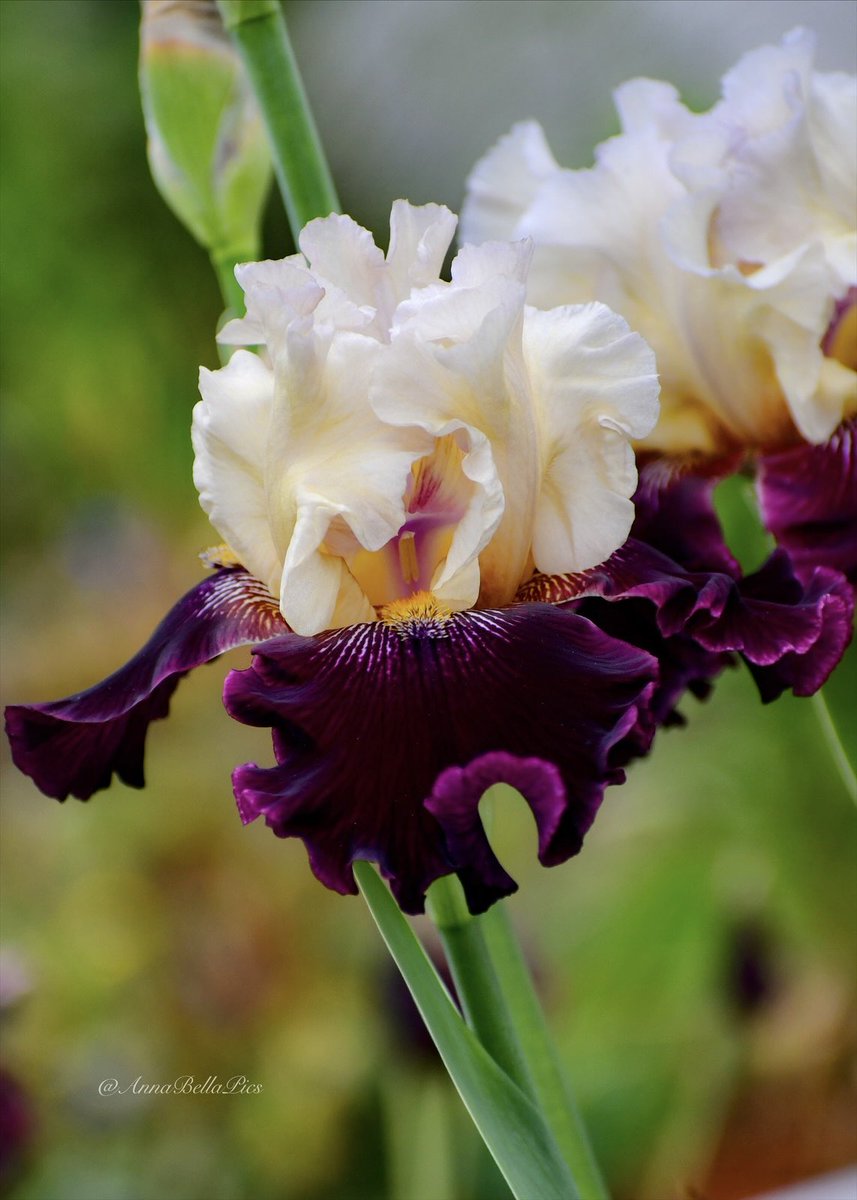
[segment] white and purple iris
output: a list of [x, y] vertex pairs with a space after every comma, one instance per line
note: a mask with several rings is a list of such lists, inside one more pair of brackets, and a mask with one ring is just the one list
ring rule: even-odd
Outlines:
[[505, 780], [524, 795], [537, 821], [540, 861], [556, 864], [577, 853], [608, 785], [623, 780], [622, 764], [647, 750], [657, 725], [675, 719], [675, 703], [686, 688], [701, 693], [735, 650], [747, 658], [767, 699], [789, 686], [802, 693], [818, 688], [841, 655], [850, 629], [851, 595], [833, 572], [801, 582], [783, 559], [744, 579], [721, 543], [705, 491], [685, 479], [664, 504], [638, 489], [633, 444], [650, 436], [658, 418], [658, 381], [649, 345], [602, 302], [537, 310], [526, 303], [532, 245], [527, 241], [463, 247], [446, 283], [439, 276], [456, 220], [445, 208], [394, 204], [387, 257], [352, 220], [335, 216], [312, 222], [301, 234], [299, 256], [238, 268], [248, 314], [225, 327], [220, 340], [240, 347], [222, 370], [201, 372], [202, 400], [194, 412], [195, 479], [203, 507], [226, 544], [209, 558], [214, 571], [175, 606], [136, 657], [111, 678], [67, 700], [6, 710], [15, 761], [49, 796], [87, 798], [117, 776], [140, 787], [148, 723], [165, 715], [180, 675], [233, 646], [256, 642], [252, 667], [228, 675], [224, 704], [238, 721], [272, 728], [276, 766], [239, 766], [232, 779], [242, 819], [263, 817], [277, 835], [303, 838], [315, 874], [335, 891], [354, 892], [353, 861], [376, 860], [405, 911], [420, 912], [430, 882], [456, 871], [475, 912], [516, 887], [491, 852], [478, 815], [479, 798], [494, 783]]

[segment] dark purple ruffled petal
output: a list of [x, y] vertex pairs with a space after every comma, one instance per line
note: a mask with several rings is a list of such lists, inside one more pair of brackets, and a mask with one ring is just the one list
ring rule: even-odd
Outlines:
[[641, 468], [639, 485], [634, 497], [635, 519], [631, 534], [633, 538], [657, 550], [688, 571], [717, 572], [735, 577], [740, 574], [740, 566], [726, 545], [722, 528], [711, 501], [714, 488], [723, 479], [739, 470], [741, 459], [733, 458], [708, 462], [700, 474], [689, 473], [688, 467], [670, 472], [658, 461]]
[[143, 758], [146, 734], [150, 721], [167, 716], [170, 699], [183, 674], [236, 646], [266, 639], [286, 628], [278, 608], [262, 584], [241, 568], [219, 569], [188, 592], [169, 612], [144, 647], [124, 667], [94, 687], [70, 697], [45, 704], [10, 706], [6, 711], [6, 727], [15, 764], [46, 794], [64, 801], [70, 794], [85, 801], [96, 791], [109, 786], [113, 773], [133, 788], [144, 786]]
[[[746, 612], [745, 624], [752, 637], [752, 645], [742, 654], [765, 702], [770, 702], [788, 689], [798, 696], [811, 696], [823, 685], [844, 654], [853, 633], [854, 597], [851, 587], [840, 573], [819, 567], [800, 585], [800, 598], [790, 609], [770, 603], [769, 595], [783, 593], [789, 585], [797, 583], [785, 552], [776, 552], [763, 569], [743, 582], [743, 601]], [[790, 639], [793, 647], [783, 654], [782, 648]], [[767, 642], [768, 654], [762, 652]]]
[[[581, 594], [595, 593], [611, 601], [650, 600], [657, 608], [657, 630], [664, 640], [660, 647], [644, 623], [636, 631], [627, 617], [621, 624], [601, 619], [591, 605], [579, 606], [608, 631], [656, 654], [662, 670], [652, 707], [657, 720], [672, 697], [673, 705], [685, 684], [699, 695], [706, 682], [701, 672], [711, 670], [710, 680], [738, 653], [746, 660], [766, 703], [790, 688], [798, 695], [811, 695], [822, 685], [844, 652], [851, 637], [853, 608], [843, 576], [825, 569], [796, 572], [789, 556], [781, 549], [772, 554], [760, 570], [745, 577], [726, 547], [711, 499], [716, 478], [680, 476], [664, 487], [654, 474], [647, 481], [644, 473], [631, 540], [604, 565], [589, 573]], [[686, 639], [691, 639], [708, 658], [701, 658], [692, 653]]]
[[277, 767], [244, 765], [232, 777], [243, 821], [262, 816], [277, 835], [303, 838], [314, 873], [329, 887], [344, 894], [356, 892], [350, 864], [361, 857], [377, 861], [405, 911], [422, 912], [426, 887], [437, 877], [458, 870], [473, 912], [515, 889], [512, 881], [493, 859], [478, 823], [478, 801], [485, 786], [502, 778], [520, 788], [536, 816], [542, 862], [558, 863], [577, 852], [598, 808], [606, 785], [624, 779], [613, 758], [617, 747], [636, 726], [639, 708], [646, 706], [657, 667], [650, 656], [614, 640], [575, 614], [542, 605], [524, 605], [501, 611], [471, 612], [397, 624], [366, 624], [308, 639], [288, 634], [255, 649], [253, 667], [228, 676], [224, 698], [229, 713], [244, 723], [272, 727]]
[[[824, 683], [850, 642], [854, 604], [850, 589], [841, 574], [820, 568], [807, 580], [799, 580], [785, 551], [775, 551], [759, 571], [736, 580], [718, 573], [683, 572], [674, 564], [669, 572], [652, 552], [629, 543], [606, 564], [590, 573], [589, 590], [623, 610], [636, 600], [646, 599], [655, 605], [657, 630], [639, 614], [623, 613], [619, 621], [591, 602], [577, 607], [608, 632], [647, 649], [660, 660], [660, 682], [651, 708], [657, 720], [670, 716], [665, 706], [675, 703], [686, 685], [699, 695], [705, 684], [729, 663], [729, 654], [739, 653], [748, 664], [766, 703], [789, 688], [797, 695], [811, 695]], [[687, 641], [695, 643], [700, 653], [694, 654]]]
[[577, 606], [577, 611], [591, 620], [610, 635], [649, 652], [658, 660], [659, 673], [648, 710], [642, 712], [637, 725], [618, 749], [622, 756], [616, 760], [625, 765], [633, 758], [644, 756], [650, 747], [657, 728], [685, 725], [687, 720], [677, 711], [677, 704], [687, 692], [699, 700], [707, 699], [716, 678], [726, 667], [733, 666], [736, 660], [733, 654], [707, 650], [692, 637], [685, 635], [664, 636], [659, 625], [659, 609], [651, 600], [631, 597], [619, 603], [590, 597]]
[[[823, 684], [849, 644], [852, 627], [853, 603], [847, 583], [839, 573], [819, 568], [808, 578], [799, 580], [785, 551], [775, 551], [760, 570], [746, 577], [713, 570], [689, 570], [635, 536], [602, 565], [576, 576], [535, 577], [519, 592], [519, 598], [570, 604], [610, 635], [650, 652], [659, 660], [659, 680], [639, 731], [639, 744], [629, 737], [624, 746], [633, 755], [643, 753], [652, 736], [644, 721], [650, 719], [659, 725], [679, 723], [676, 705], [686, 690], [699, 697], [706, 696], [715, 677], [739, 654], [746, 660], [766, 703], [790, 688], [797, 695], [811, 695]], [[704, 512], [697, 503], [696, 518]]]
[[779, 544], [788, 550], [801, 576], [808, 577], [817, 565], [841, 571], [857, 588], [857, 418], [843, 423], [828, 443], [820, 446], [806, 444], [762, 457], [759, 462], [757, 489], [764, 522]]

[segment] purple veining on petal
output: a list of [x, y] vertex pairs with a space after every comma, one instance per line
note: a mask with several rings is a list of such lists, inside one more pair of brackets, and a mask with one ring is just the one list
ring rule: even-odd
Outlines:
[[63, 801], [70, 795], [86, 800], [96, 791], [109, 786], [113, 773], [133, 788], [144, 786], [144, 742], [150, 721], [167, 716], [170, 699], [183, 674], [236, 646], [263, 640], [286, 628], [278, 608], [262, 584], [241, 568], [219, 569], [189, 591], [169, 612], [144, 647], [126, 665], [100, 683], [71, 697], [43, 704], [10, 706], [6, 711], [6, 727], [16, 765], [46, 794]]
[[576, 614], [541, 605], [524, 605], [507, 610], [459, 613], [439, 621], [362, 625], [308, 639], [286, 634], [256, 649], [252, 668], [228, 676], [224, 698], [228, 711], [239, 721], [273, 728], [276, 767], [240, 766], [233, 777], [238, 807], [245, 822], [262, 815], [277, 835], [303, 838], [313, 871], [330, 888], [345, 893], [356, 892], [350, 864], [361, 857], [377, 861], [405, 911], [422, 912], [426, 887], [437, 877], [458, 870], [474, 912], [515, 888], [512, 880], [486, 854], [475, 825], [480, 783], [505, 778], [521, 789], [536, 815], [543, 861], [558, 862], [576, 853], [601, 801], [605, 786], [625, 777], [613, 759], [616, 747], [637, 725], [638, 709], [647, 704], [657, 667], [650, 656], [610, 638]]
[[857, 418], [844, 422], [828, 442], [820, 446], [805, 444], [760, 458], [757, 489], [764, 522], [779, 544], [788, 550], [801, 576], [809, 576], [817, 565], [840, 570], [857, 588]]

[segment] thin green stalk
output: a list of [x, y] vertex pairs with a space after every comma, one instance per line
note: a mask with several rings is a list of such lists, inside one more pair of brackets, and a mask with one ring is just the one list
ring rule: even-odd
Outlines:
[[438, 928], [465, 1018], [489, 1053], [539, 1108], [548, 1124], [580, 1190], [581, 1200], [610, 1200], [569, 1089], [565, 1083], [529, 971], [501, 901], [478, 918], [469, 914], [460, 885], [454, 875], [437, 880], [428, 892], [428, 911]]
[[534, 1097], [550, 1126], [577, 1183], [583, 1200], [609, 1200], [609, 1194], [597, 1164], [582, 1120], [572, 1093], [562, 1071], [543, 1011], [535, 990], [531, 974], [512, 926], [506, 906], [499, 901], [481, 918], [484, 940], [532, 1079]]
[[459, 1014], [415, 934], [375, 869], [364, 860], [353, 863], [354, 877], [374, 919], [410, 991], [447, 1070], [484, 1141], [517, 1200], [581, 1200], [579, 1190], [547, 1124], [530, 1099], [493, 1059]]
[[834, 761], [847, 793], [853, 802], [857, 803], [857, 777], [840, 738], [838, 729], [829, 709], [823, 690], [819, 690], [812, 698], [818, 720], [823, 732], [830, 754]]
[[225, 26], [233, 38], [244, 63], [268, 131], [275, 171], [295, 240], [307, 221], [339, 210], [339, 201], [318, 135], [294, 55], [278, 0], [218, 0], [218, 6]]
[[465, 1019], [487, 1051], [526, 1094], [533, 1095], [533, 1082], [498, 980], [484, 936], [482, 921], [469, 913], [459, 881], [453, 874], [437, 880], [428, 891], [427, 910], [438, 929]]
[[238, 316], [243, 314], [245, 306], [243, 292], [234, 275], [234, 269], [239, 261], [248, 261], [253, 255], [234, 257], [219, 258], [212, 254], [211, 259], [212, 265], [216, 274], [228, 316]]

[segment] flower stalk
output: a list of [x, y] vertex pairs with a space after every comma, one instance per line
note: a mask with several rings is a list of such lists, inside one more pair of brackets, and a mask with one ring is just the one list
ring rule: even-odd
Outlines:
[[339, 201], [313, 119], [278, 0], [217, 0], [224, 25], [230, 33], [243, 60], [267, 129], [272, 150], [275, 172], [295, 239], [307, 221], [339, 210]]
[[569, 1168], [583, 1200], [610, 1200], [576, 1105], [562, 1073], [530, 972], [502, 900], [480, 916], [470, 915], [458, 880], [452, 875], [435, 881], [428, 895], [428, 911], [438, 929], [466, 1021], [495, 1060], [539, 1108]]

